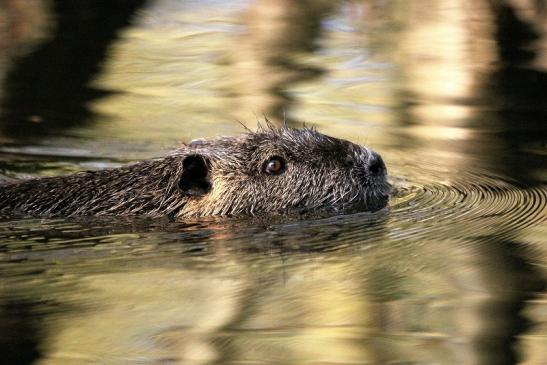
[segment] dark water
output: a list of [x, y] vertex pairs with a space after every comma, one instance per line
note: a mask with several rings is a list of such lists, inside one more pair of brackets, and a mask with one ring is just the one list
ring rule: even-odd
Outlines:
[[0, 358], [8, 364], [547, 364], [547, 223], [547, 10], [544, 1], [469, 2], [449, 1], [198, 1], [20, 1], [0, 2], [0, 178], [5, 180], [111, 167], [163, 154], [182, 140], [242, 133], [241, 120], [251, 126], [264, 115], [297, 126], [306, 121], [323, 132], [370, 146], [384, 156], [395, 191], [388, 208], [382, 211], [304, 221], [208, 220], [181, 223], [142, 219], [47, 219], [0, 221]]

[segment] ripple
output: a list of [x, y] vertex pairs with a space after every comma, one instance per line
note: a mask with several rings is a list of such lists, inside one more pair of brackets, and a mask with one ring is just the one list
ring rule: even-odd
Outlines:
[[422, 229], [407, 230], [400, 238], [409, 236], [424, 235], [431, 236], [435, 234], [440, 238], [463, 238], [487, 236], [494, 236], [498, 238], [511, 238], [519, 231], [525, 228], [545, 221], [547, 201], [547, 189], [543, 186], [526, 186], [507, 178], [482, 171], [456, 171], [444, 176], [454, 176], [454, 178], [444, 179], [436, 174], [435, 170], [427, 171], [417, 179], [398, 177], [392, 179], [395, 189], [390, 206], [391, 225], [400, 226], [407, 222], [418, 223]]

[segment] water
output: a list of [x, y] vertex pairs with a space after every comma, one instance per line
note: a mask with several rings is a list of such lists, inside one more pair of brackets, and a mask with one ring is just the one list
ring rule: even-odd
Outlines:
[[113, 218], [3, 220], [0, 225], [0, 355], [6, 364], [319, 364], [547, 364], [546, 219], [547, 41], [544, 3], [509, 1], [504, 3], [336, 1], [292, 2], [273, 0], [241, 1], [113, 1], [101, 6], [82, 1], [71, 2], [38, 0], [27, 3], [8, 1], [0, 5], [0, 178], [6, 180], [112, 167], [164, 154], [184, 140], [242, 133], [241, 121], [252, 127], [264, 114], [277, 123], [285, 120], [295, 127], [307, 122], [325, 133], [371, 146], [384, 156], [395, 190], [387, 210], [303, 221], [252, 219], [205, 219], [190, 222]]

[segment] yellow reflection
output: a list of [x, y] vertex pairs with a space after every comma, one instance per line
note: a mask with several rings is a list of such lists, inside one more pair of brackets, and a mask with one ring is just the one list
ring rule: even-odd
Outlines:
[[226, 324], [241, 310], [238, 298], [247, 283], [238, 277], [233, 277], [234, 272], [226, 266], [226, 270], [199, 277], [195, 271], [158, 269], [116, 274], [90, 275], [79, 280], [77, 288], [66, 297], [81, 308], [73, 313], [63, 316], [50, 324], [49, 336], [43, 345], [46, 356], [37, 364], [71, 364], [88, 361], [117, 363], [145, 361], [159, 361], [163, 359], [179, 359], [181, 363], [204, 364], [216, 360], [218, 354], [210, 343], [212, 334]]
[[[516, 274], [499, 265], [505, 253], [492, 251], [496, 246], [475, 246], [452, 241], [390, 246], [379, 246], [360, 253], [350, 250], [346, 252], [295, 254], [282, 258], [276, 255], [239, 253], [224, 249], [216, 259], [194, 268], [191, 260], [181, 257], [180, 262], [185, 268], [132, 269], [127, 271], [85, 275], [85, 267], [81, 267], [78, 277], [63, 277], [63, 287], [68, 285], [72, 290], [48, 291], [47, 300], [68, 304], [67, 310], [48, 317], [41, 349], [44, 356], [37, 364], [69, 364], [106, 361], [113, 363], [169, 361], [174, 364], [211, 364], [225, 361], [287, 363], [378, 363], [408, 361], [450, 364], [475, 363], [483, 356], [497, 356], [482, 348], [484, 339], [497, 339], [500, 335], [507, 336], [511, 330], [510, 313], [496, 312], [514, 300], [506, 285], [518, 285], [507, 281]], [[491, 308], [497, 315], [485, 315], [485, 308]]]

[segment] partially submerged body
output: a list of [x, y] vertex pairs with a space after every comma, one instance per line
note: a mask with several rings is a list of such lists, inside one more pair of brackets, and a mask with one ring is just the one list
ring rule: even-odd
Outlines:
[[48, 216], [120, 215], [171, 216], [176, 218], [207, 216], [239, 216], [265, 214], [290, 214], [294, 212], [327, 211], [335, 213], [352, 211], [377, 210], [387, 205], [388, 189], [385, 166], [379, 155], [364, 147], [342, 140], [327, 136], [309, 128], [295, 129], [285, 127], [278, 129], [269, 126], [234, 137], [225, 137], [214, 140], [194, 142], [175, 151], [166, 157], [113, 169], [85, 172], [59, 177], [35, 179], [0, 186], [0, 214], [5, 215]]

